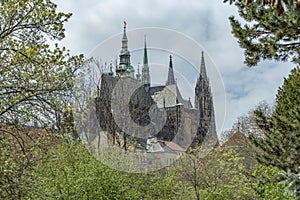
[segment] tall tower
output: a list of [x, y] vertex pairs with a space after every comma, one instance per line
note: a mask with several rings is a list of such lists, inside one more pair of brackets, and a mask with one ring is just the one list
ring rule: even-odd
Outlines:
[[144, 53], [143, 58], [142, 75], [142, 82], [144, 85], [147, 91], [150, 87], [150, 75], [148, 61], [147, 51], [146, 40], [146, 36], [145, 34], [144, 43]]
[[195, 89], [195, 107], [199, 112], [199, 121], [197, 133], [193, 143], [195, 145], [199, 145], [203, 143], [205, 137], [205, 140], [216, 139], [215, 142], [218, 141], [217, 138], [216, 128], [215, 123], [215, 119], [213, 101], [211, 90], [206, 72], [206, 70], [204, 58], [204, 53], [202, 50], [202, 56], [201, 60], [200, 73], [199, 77], [198, 77]]
[[172, 60], [172, 57], [170, 54], [169, 69], [168, 74], [168, 78], [166, 83], [166, 87], [168, 85], [170, 85], [176, 84], [175, 80], [174, 75]]
[[126, 33], [126, 23], [124, 20], [124, 27], [122, 41], [122, 45], [120, 54], [119, 56], [119, 60], [120, 58], [119, 64], [116, 68], [116, 75], [120, 77], [129, 76], [133, 78], [134, 78], [134, 69], [131, 65], [130, 58], [130, 53], [128, 49], [128, 41]]

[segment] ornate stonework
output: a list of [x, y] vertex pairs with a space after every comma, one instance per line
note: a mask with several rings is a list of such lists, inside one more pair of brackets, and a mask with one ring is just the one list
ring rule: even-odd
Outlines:
[[[150, 73], [150, 67], [148, 63], [148, 59], [146, 41], [146, 36], [145, 38], [143, 63], [142, 68], [142, 75], [139, 74], [139, 68], [136, 76], [134, 76], [134, 69], [131, 65], [130, 60], [130, 53], [128, 49], [128, 40], [126, 34], [126, 25], [124, 25], [124, 31], [122, 41], [122, 48], [119, 56], [120, 60], [114, 75], [112, 72], [102, 75], [100, 94], [96, 99], [96, 113], [102, 130], [107, 133], [107, 137], [115, 143], [122, 137], [125, 149], [127, 141], [133, 143], [138, 147], [146, 149], [146, 144], [147, 138], [136, 137], [142, 134], [134, 131], [127, 135], [114, 119], [112, 107], [112, 97], [114, 89], [118, 81], [128, 79], [141, 86], [130, 96], [129, 107], [129, 113], [127, 117], [124, 111], [124, 124], [128, 123], [126, 119], [132, 119], [138, 125], [144, 127], [153, 122], [149, 114], [150, 111], [157, 114], [158, 117], [160, 113], [165, 113], [165, 122], [162, 128], [155, 135], [151, 135], [162, 141], [171, 141], [179, 145], [186, 150], [190, 145], [194, 146], [198, 146], [204, 143], [214, 142], [213, 146], [218, 144], [215, 122], [213, 100], [208, 77], [207, 77], [203, 51], [202, 54], [200, 72], [195, 89], [195, 97], [194, 108], [190, 100], [185, 100], [181, 95], [174, 76], [172, 56], [170, 56], [169, 69], [167, 80], [165, 86], [151, 86]], [[129, 86], [123, 85], [125, 91]]]

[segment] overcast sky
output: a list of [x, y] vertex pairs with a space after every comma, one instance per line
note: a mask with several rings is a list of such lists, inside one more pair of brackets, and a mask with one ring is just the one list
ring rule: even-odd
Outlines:
[[[232, 35], [228, 17], [232, 15], [237, 15], [235, 7], [227, 4], [222, 4], [223, 0], [134, 0], [72, 0], [55, 0], [59, 7], [59, 11], [70, 12], [74, 14], [66, 26], [66, 38], [61, 42], [75, 54], [82, 53], [89, 56], [96, 47], [104, 41], [113, 36], [120, 39], [124, 20], [126, 20], [127, 24], [129, 44], [129, 51], [134, 45], [134, 41], [139, 41], [143, 47], [143, 34], [137, 39], [129, 32], [136, 33], [134, 30], [150, 27], [155, 27], [174, 30], [196, 42], [202, 47], [205, 53], [207, 63], [208, 73], [213, 86], [212, 89], [216, 100], [215, 107], [216, 111], [218, 132], [229, 129], [239, 116], [244, 114], [260, 102], [264, 100], [269, 103], [273, 103], [278, 87], [282, 85], [284, 76], [285, 78], [294, 65], [290, 63], [278, 63], [271, 61], [266, 61], [259, 63], [258, 67], [250, 68], [246, 67], [244, 63], [243, 50], [239, 48], [237, 41]], [[168, 65], [168, 56], [169, 52], [162, 53], [162, 56], [156, 56], [157, 52], [149, 50], [149, 61], [153, 62], [152, 73], [157, 72], [163, 78], [162, 83], [165, 82], [167, 69], [160, 73], [155, 66], [158, 65]], [[179, 76], [185, 71], [180, 71], [180, 66], [184, 68], [185, 62], [175, 56], [174, 67], [177, 71], [179, 87], [183, 88], [183, 96], [193, 98], [192, 94], [187, 94], [189, 90], [184, 88], [183, 84], [180, 86]], [[226, 97], [218, 97], [220, 86], [213, 81], [219, 80], [216, 74], [212, 74], [215, 68], [217, 70], [224, 84]], [[138, 60], [142, 61], [141, 52], [132, 53], [132, 65], [137, 66]], [[194, 72], [193, 76], [183, 75], [189, 84], [195, 81], [197, 76]], [[108, 49], [106, 51], [119, 52], [121, 43], [114, 49]], [[158, 38], [148, 37], [147, 42], [150, 44]], [[223, 123], [223, 108], [226, 107], [226, 116]], [[194, 59], [199, 61], [197, 65], [200, 63], [200, 51], [199, 56]], [[157, 62], [157, 58], [163, 60]], [[160, 42], [164, 43], [163, 37]]]

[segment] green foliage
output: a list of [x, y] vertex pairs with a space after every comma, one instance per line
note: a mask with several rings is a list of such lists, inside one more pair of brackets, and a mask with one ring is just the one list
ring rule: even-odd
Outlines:
[[[251, 136], [252, 142], [261, 149], [261, 153], [257, 157], [259, 162], [269, 167], [274, 166], [280, 170], [284, 171], [285, 183], [289, 184], [287, 190], [292, 192], [300, 200], [299, 193], [297, 193], [300, 183], [298, 176], [300, 169], [300, 86], [300, 73], [299, 69], [300, 59], [300, 45], [299, 41], [300, 31], [300, 1], [286, 0], [271, 1], [261, 0], [223, 0], [238, 7], [239, 15], [245, 20], [243, 25], [233, 15], [229, 18], [231, 23], [233, 35], [237, 38], [240, 45], [245, 51], [245, 63], [249, 66], [255, 66], [262, 59], [274, 59], [278, 61], [291, 61], [299, 65], [291, 73], [287, 80], [285, 79], [283, 87], [279, 88], [276, 100], [277, 105], [273, 114], [269, 116], [261, 109], [256, 110], [255, 114], [257, 126], [263, 131], [263, 137]], [[271, 192], [263, 197], [270, 198]]]
[[[289, 60], [299, 64], [300, 62], [300, 45], [299, 41], [300, 31], [300, 20], [299, 9], [295, 10], [293, 7], [293, 1], [288, 0], [278, 1], [280, 3], [262, 6], [262, 0], [250, 1], [238, 0], [234, 1], [230, 0], [230, 3], [236, 2], [234, 4], [238, 9], [240, 17], [245, 21], [241, 22], [233, 16], [229, 17], [232, 28], [232, 32], [237, 39], [241, 48], [245, 50], [245, 63], [249, 66], [255, 66], [262, 59], [274, 59], [280, 61], [285, 61]], [[228, 0], [223, 1], [227, 2]]]
[[75, 142], [70, 144], [64, 143], [56, 149], [53, 150], [52, 154], [46, 162], [42, 162], [35, 170], [39, 184], [39, 190], [43, 195], [37, 194], [36, 198], [61, 199], [117, 199], [121, 195], [126, 196], [126, 187], [123, 189], [117, 186], [124, 184], [123, 182], [125, 177], [120, 177], [116, 174], [113, 174], [109, 168], [100, 164], [80, 145]]
[[250, 180], [245, 174], [245, 168], [241, 161], [243, 159], [232, 149], [221, 149], [217, 148], [210, 152], [204, 159], [198, 151], [191, 154], [186, 155], [180, 162], [177, 172], [181, 180], [187, 184], [187, 188], [193, 189], [194, 198], [199, 199], [215, 200], [218, 199], [254, 199], [255, 195], [251, 186], [252, 184]]
[[0, 199], [27, 199], [31, 197], [32, 193], [36, 192], [35, 187], [35, 177], [32, 172], [33, 168], [37, 165], [37, 161], [42, 159], [46, 156], [47, 149], [51, 143], [51, 137], [45, 132], [41, 132], [37, 133], [31, 130], [24, 130], [23, 128], [22, 132], [16, 132], [19, 130], [8, 130], [4, 133], [0, 135], [0, 186]]
[[173, 174], [163, 175], [160, 172], [148, 174], [132, 174], [114, 170], [98, 161], [86, 150], [84, 146], [76, 142], [62, 143], [58, 148], [53, 150], [48, 160], [40, 163], [35, 169], [37, 187], [37, 191], [39, 191], [33, 199], [176, 199], [177, 194], [176, 187], [176, 181]]
[[296, 67], [296, 68], [292, 70], [288, 78], [286, 79], [285, 77], [283, 86], [278, 89], [278, 92], [276, 97], [276, 101], [277, 105], [276, 104], [275, 114], [278, 115], [282, 115], [286, 116], [288, 121], [294, 121], [295, 119], [294, 115], [290, 115], [293, 113], [290, 113], [292, 110], [297, 108], [300, 103], [300, 89], [299, 91], [300, 85], [300, 71], [299, 67]]
[[278, 182], [281, 178], [280, 173], [281, 172], [278, 168], [274, 167], [266, 167], [261, 165], [257, 165], [253, 171], [253, 175], [255, 179], [254, 188], [256, 192], [259, 199], [266, 199], [279, 200], [283, 199], [290, 200], [294, 199], [294, 197], [285, 195], [285, 189], [286, 185], [285, 184], [281, 184]]
[[62, 111], [68, 96], [70, 96], [75, 71], [82, 65], [83, 59], [82, 55], [78, 56], [71, 56], [65, 48], [60, 48], [57, 43], [52, 47], [48, 44], [64, 38], [64, 24], [70, 18], [71, 14], [59, 13], [56, 12], [57, 5], [48, 0], [26, 0], [22, 1], [12, 0], [8, 0], [0, 6], [0, 72], [1, 76], [0, 81], [0, 123], [11, 124], [22, 123], [20, 124], [36, 123], [42, 126], [49, 126], [54, 124], [54, 114], [58, 111]]
[[287, 79], [285, 79], [284, 84], [278, 91], [276, 99], [277, 104], [274, 113], [270, 116], [266, 116], [262, 110], [256, 110], [256, 120], [257, 124], [264, 133], [264, 137], [260, 138], [252, 136], [251, 139], [254, 144], [262, 150], [260, 154], [256, 156], [259, 162], [267, 166], [275, 166], [284, 172], [284, 182], [288, 184], [287, 190], [290, 194], [299, 195], [295, 197], [300, 199], [299, 193], [295, 192], [295, 188], [299, 188], [300, 183], [296, 175], [300, 173], [300, 98], [300, 68], [298, 67], [291, 71], [291, 73]]
[[[49, 0], [25, 0], [21, 1], [13, 0], [2, 0], [0, 4], [0, 90], [0, 145], [1, 149], [0, 154], [0, 199], [26, 199], [31, 198], [37, 192], [36, 187], [35, 176], [32, 172], [33, 168], [36, 167], [38, 160], [43, 160], [49, 144], [47, 140], [43, 136], [50, 127], [58, 128], [59, 121], [63, 121], [61, 113], [67, 111], [69, 101], [72, 94], [72, 89], [76, 71], [83, 63], [83, 56], [72, 56], [65, 47], [60, 48], [56, 42], [64, 38], [64, 24], [70, 18], [71, 14], [59, 13], [56, 10], [57, 6]], [[45, 127], [44, 131], [39, 127]]]
[[0, 154], [0, 186], [1, 184], [0, 191], [0, 199], [17, 199], [21, 197], [26, 195], [30, 190], [26, 186], [33, 181], [29, 171], [25, 169], [26, 164], [26, 157], [21, 153], [10, 147], [12, 147], [9, 145], [10, 141], [6, 139], [2, 139], [0, 145], [1, 149]]
[[286, 194], [288, 195], [295, 196], [297, 200], [299, 200], [300, 198], [300, 174], [297, 174], [284, 172], [282, 175], [283, 175], [285, 179], [282, 183], [287, 185], [286, 190]]
[[148, 174], [141, 174], [127, 173], [120, 171], [114, 170], [98, 161], [93, 157], [81, 143], [65, 138], [59, 139], [54, 143], [49, 144], [41, 141], [48, 141], [44, 137], [23, 148], [27, 154], [23, 154], [21, 146], [12, 145], [15, 139], [7, 136], [6, 138], [1, 138], [0, 165], [0, 198], [3, 199], [177, 199], [178, 195], [178, 185], [174, 173], [170, 171], [167, 174], [162, 172], [155, 172]]
[[256, 110], [256, 120], [258, 125], [262, 130], [264, 134], [264, 138], [259, 138], [252, 136], [251, 139], [254, 144], [262, 150], [262, 153], [258, 157], [258, 161], [263, 164], [269, 166], [275, 166], [284, 171], [290, 171], [296, 173], [300, 173], [300, 156], [299, 152], [300, 148], [300, 92], [300, 69], [296, 67], [285, 81], [283, 87], [279, 89], [276, 101], [277, 103], [275, 110], [272, 116], [267, 116], [260, 110]]

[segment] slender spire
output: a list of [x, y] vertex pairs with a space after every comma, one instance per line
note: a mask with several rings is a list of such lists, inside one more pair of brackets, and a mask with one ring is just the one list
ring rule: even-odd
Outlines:
[[198, 129], [196, 137], [194, 144], [200, 144], [204, 141], [204, 137], [208, 136], [208, 138], [216, 139], [213, 141], [217, 143], [217, 137], [215, 119], [213, 100], [213, 98], [208, 78], [206, 72], [206, 70], [204, 58], [204, 53], [202, 50], [201, 63], [200, 70], [200, 74], [197, 81], [195, 89], [195, 107], [198, 111], [199, 113], [199, 122]]
[[202, 51], [201, 63], [200, 72], [200, 77], [203, 77], [201, 78], [207, 80], [206, 68], [205, 65], [204, 56], [204, 52]]
[[144, 52], [143, 59], [142, 76], [142, 81], [145, 86], [150, 87], [150, 72], [148, 62], [147, 50], [146, 39], [146, 34], [144, 37]]
[[146, 38], [146, 34], [144, 37], [144, 52], [143, 63], [144, 65], [148, 65], [148, 60], [147, 51]]
[[172, 56], [170, 55], [169, 67], [168, 78], [166, 84], [167, 85], [171, 85], [176, 84], [174, 76], [174, 74], [172, 60]]
[[126, 22], [124, 21], [123, 33], [122, 42], [122, 46], [120, 55], [124, 55], [129, 54], [128, 47], [128, 41], [126, 33]]
[[202, 50], [201, 55], [201, 59], [200, 72], [199, 76], [197, 80], [195, 91], [195, 109], [196, 107], [199, 111], [200, 109], [200, 117], [206, 115], [203, 106], [204, 104], [202, 103], [208, 104], [207, 99], [210, 99], [211, 97], [211, 92], [208, 78], [206, 72], [206, 68], [204, 58], [204, 53]]

